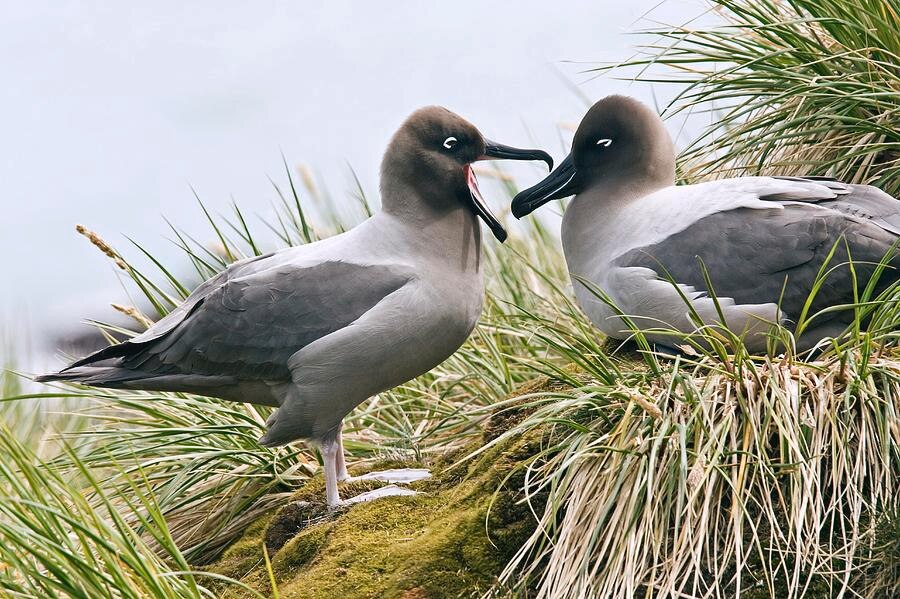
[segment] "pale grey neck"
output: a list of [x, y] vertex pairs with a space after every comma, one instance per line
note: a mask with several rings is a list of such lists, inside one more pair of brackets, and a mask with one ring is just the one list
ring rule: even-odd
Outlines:
[[373, 216], [378, 226], [391, 229], [394, 238], [408, 252], [431, 262], [440, 263], [454, 270], [481, 272], [482, 231], [480, 221], [470, 208], [454, 201], [429, 202], [418, 198], [408, 191], [402, 199], [394, 197], [386, 204], [390, 207]]
[[668, 181], [662, 178], [658, 181], [647, 178], [623, 176], [597, 181], [574, 197], [567, 208], [566, 213], [570, 220], [578, 220], [589, 223], [595, 223], [605, 215], [625, 209], [629, 205], [658, 190], [674, 185], [674, 180]]
[[666, 186], [659, 183], [624, 181], [597, 182], [588, 189], [574, 197], [567, 207], [562, 219], [561, 236], [565, 255], [570, 272], [580, 274], [595, 271], [596, 261], [608, 261], [629, 245], [629, 238], [634, 237], [637, 229], [642, 226], [640, 211], [635, 210], [634, 203]]

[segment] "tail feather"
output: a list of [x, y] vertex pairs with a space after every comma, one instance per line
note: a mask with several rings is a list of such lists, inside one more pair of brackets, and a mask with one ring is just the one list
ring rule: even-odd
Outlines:
[[70, 382], [102, 388], [172, 392], [184, 392], [217, 397], [231, 401], [253, 403], [278, 407], [281, 402], [280, 388], [263, 381], [242, 381], [232, 376], [152, 372], [128, 369], [120, 366], [93, 366], [71, 367], [56, 373], [34, 377], [36, 382]]
[[62, 371], [64, 371], [115, 358], [120, 358], [132, 356], [142, 350], [142, 344], [136, 344], [130, 341], [125, 341], [104, 348], [74, 362]]
[[76, 382], [91, 386], [100, 387], [123, 388], [125, 383], [145, 379], [154, 376], [138, 371], [134, 371], [115, 366], [71, 366], [59, 372], [35, 377], [35, 381], [40, 383], [53, 382]]
[[150, 372], [114, 366], [92, 366], [70, 367], [56, 373], [35, 377], [35, 382], [75, 382], [90, 386], [98, 387], [168, 391], [180, 391], [193, 392], [198, 390], [238, 384], [239, 380], [230, 376], [218, 376], [195, 374]]

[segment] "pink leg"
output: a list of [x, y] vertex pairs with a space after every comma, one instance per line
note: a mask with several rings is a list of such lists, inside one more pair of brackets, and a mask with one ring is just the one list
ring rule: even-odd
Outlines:
[[339, 427], [336, 441], [337, 445], [336, 466], [336, 473], [337, 481], [344, 481], [349, 479], [350, 477], [348, 473], [345, 460], [344, 451], [342, 440], [342, 433]]
[[337, 484], [337, 457], [340, 451], [340, 446], [338, 442], [334, 441], [330, 441], [325, 443], [321, 446], [321, 450], [323, 458], [326, 490], [326, 499], [328, 507], [336, 507], [342, 503], [338, 493]]

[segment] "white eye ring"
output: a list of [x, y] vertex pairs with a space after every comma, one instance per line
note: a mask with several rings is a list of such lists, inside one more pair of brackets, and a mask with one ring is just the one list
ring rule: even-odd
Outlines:
[[443, 143], [443, 147], [447, 149], [451, 149], [455, 144], [458, 141], [456, 137], [451, 136], [446, 139]]
[[608, 147], [612, 144], [613, 140], [608, 138], [604, 138], [599, 140], [596, 142], [596, 145], [605, 145], [603, 146]]

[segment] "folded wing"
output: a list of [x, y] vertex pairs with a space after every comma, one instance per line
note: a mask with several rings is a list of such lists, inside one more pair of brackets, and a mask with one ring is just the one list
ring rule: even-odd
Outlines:
[[[230, 380], [286, 380], [291, 378], [286, 364], [291, 355], [314, 341], [350, 324], [411, 279], [404, 267], [385, 265], [370, 265], [338, 260], [323, 261], [315, 264], [299, 266], [288, 261], [264, 257], [234, 265], [202, 285], [179, 307], [142, 334], [126, 342], [107, 348], [76, 362], [61, 373], [91, 365], [114, 366], [116, 370], [138, 372], [147, 378], [178, 375], [226, 377]], [[136, 388], [134, 377], [129, 377], [129, 387]]]
[[[878, 289], [882, 289], [900, 278], [900, 256], [892, 249], [899, 239], [900, 203], [875, 188], [847, 185], [839, 182], [793, 178], [778, 179], [761, 177], [726, 180], [702, 185], [706, 194], [733, 193], [739, 186], [742, 193], [754, 192], [758, 199], [772, 202], [772, 207], [743, 207], [719, 211], [699, 219], [687, 227], [655, 244], [631, 250], [616, 260], [616, 266], [650, 268], [661, 278], [671, 277], [675, 282], [747, 305], [779, 303], [784, 316], [793, 321], [799, 317], [816, 280], [827, 261], [828, 274], [813, 303], [811, 313], [828, 306], [853, 303], [854, 299], [853, 273], [847, 264], [852, 258], [858, 287], [864, 286], [880, 261], [890, 254], [890, 266], [879, 278]], [[708, 272], [714, 290], [707, 289], [703, 269]]]

